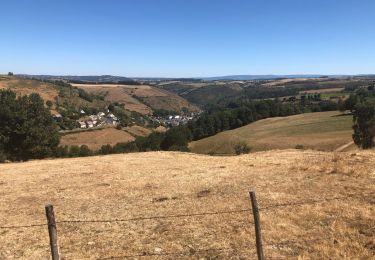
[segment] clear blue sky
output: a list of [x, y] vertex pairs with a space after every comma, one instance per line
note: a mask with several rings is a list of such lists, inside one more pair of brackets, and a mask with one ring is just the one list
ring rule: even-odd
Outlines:
[[156, 76], [179, 77], [230, 75], [239, 74], [344, 74], [375, 73], [375, 0], [369, 0], [122, 0], [2, 0], [0, 4], [0, 73], [11, 71], [16, 73], [43, 74], [99, 75], [106, 74], [129, 76]]

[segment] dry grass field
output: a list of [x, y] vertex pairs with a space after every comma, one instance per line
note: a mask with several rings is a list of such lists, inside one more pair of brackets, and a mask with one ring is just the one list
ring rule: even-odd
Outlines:
[[153, 109], [162, 109], [175, 111], [179, 111], [184, 107], [193, 112], [198, 110], [198, 108], [179, 96], [173, 93], [160, 89], [146, 85], [141, 85], [137, 86], [131, 85], [106, 85], [96, 84], [92, 85], [84, 84], [72, 84], [73, 86], [81, 88], [90, 93], [105, 96], [105, 99], [112, 102], [117, 102], [125, 104], [125, 108], [131, 111], [135, 111], [144, 114], [150, 114]]
[[45, 101], [49, 100], [55, 102], [55, 99], [58, 95], [58, 90], [50, 83], [43, 83], [39, 81], [15, 78], [13, 77], [3, 76], [0, 80], [0, 89], [10, 89], [15, 92], [19, 95], [29, 95], [33, 93], [38, 93], [43, 99]]
[[127, 132], [113, 128], [107, 128], [103, 129], [90, 131], [86, 131], [75, 133], [63, 135], [61, 138], [60, 145], [65, 146], [65, 145], [69, 146], [76, 145], [78, 146], [83, 145], [87, 145], [90, 149], [95, 150], [100, 149], [102, 145], [108, 144], [113, 145], [120, 142], [127, 142], [135, 140], [134, 136]]
[[[74, 86], [82, 89], [92, 94], [105, 96], [105, 99], [112, 102], [117, 102], [125, 104], [125, 108], [131, 111], [135, 111], [144, 114], [150, 114], [152, 111], [152, 109], [135, 98], [131, 96], [131, 92], [133, 91], [136, 86], [118, 85], [104, 85], [106, 84], [101, 85], [77, 84], [71, 84]], [[144, 87], [146, 86], [141, 86]]]
[[210, 137], [193, 142], [189, 146], [192, 151], [196, 153], [201, 153], [234, 154], [234, 145], [240, 142], [245, 142], [251, 147], [253, 151], [261, 151], [265, 150], [294, 148], [298, 145], [302, 145], [306, 148], [328, 151], [332, 151], [352, 141], [352, 116], [343, 116], [338, 112], [327, 112], [309, 113], [285, 117], [269, 118], [255, 122], [237, 129], [226, 131]]
[[[256, 190], [259, 204], [264, 248], [266, 259], [375, 259], [375, 157], [373, 152], [340, 153], [291, 150], [278, 150], [233, 157], [212, 157], [204, 155], [170, 152], [157, 152], [113, 155], [97, 157], [35, 161], [0, 165], [0, 259], [49, 259], [49, 242], [44, 210], [44, 204], [52, 203], [55, 209], [60, 249], [63, 259], [256, 259], [254, 229], [248, 191]], [[74, 220], [87, 221], [100, 220], [104, 222], [67, 222]], [[29, 226], [34, 224], [43, 226], [5, 228], [12, 226]]]
[[142, 127], [137, 125], [132, 125], [134, 126], [131, 126], [124, 128], [125, 131], [136, 137], [137, 136], [147, 136], [152, 133], [152, 130], [147, 128]]

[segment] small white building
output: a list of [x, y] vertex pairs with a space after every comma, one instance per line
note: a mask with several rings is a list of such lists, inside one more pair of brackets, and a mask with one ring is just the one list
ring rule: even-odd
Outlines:
[[95, 115], [91, 115], [89, 116], [92, 121], [95, 120], [99, 119], [97, 118], [99, 117]]
[[90, 128], [94, 127], [94, 125], [92, 121], [87, 121], [86, 123], [88, 128]]
[[86, 123], [82, 121], [77, 122], [80, 124], [80, 128], [82, 129], [86, 128]]

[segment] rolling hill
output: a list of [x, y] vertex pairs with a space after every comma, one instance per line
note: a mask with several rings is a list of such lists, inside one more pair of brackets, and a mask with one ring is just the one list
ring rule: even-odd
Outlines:
[[81, 97], [78, 90], [73, 88], [67, 84], [63, 86], [55, 83], [33, 79], [30, 79], [14, 77], [2, 76], [0, 79], [0, 89], [9, 89], [13, 91], [18, 95], [29, 95], [33, 93], [38, 93], [45, 102], [50, 101], [52, 102], [51, 112], [56, 113], [57, 106], [63, 109], [74, 108], [87, 107], [102, 108], [108, 105], [109, 103], [95, 97], [91, 102]]
[[91, 84], [71, 84], [74, 86], [85, 90], [90, 93], [104, 96], [105, 100], [113, 102], [118, 102], [124, 104], [125, 109], [138, 112], [144, 114], [151, 114], [153, 110], [163, 109], [164, 110], [180, 112], [185, 109], [190, 112], [195, 112], [199, 111], [199, 108], [178, 95], [165, 90], [146, 85], [125, 85]]
[[282, 149], [295, 148], [297, 145], [304, 148], [328, 151], [332, 151], [352, 141], [352, 116], [348, 115], [341, 115], [341, 112], [327, 112], [309, 113], [285, 117], [270, 118], [258, 121], [236, 129], [223, 132], [216, 135], [193, 142], [189, 146], [192, 152], [210, 154], [234, 154], [234, 145], [243, 141], [250, 146], [253, 151], [259, 151], [275, 149]]
[[375, 181], [374, 177], [375, 157], [373, 152], [339, 153], [311, 151], [285, 150], [254, 153], [236, 157], [221, 157], [171, 152], [157, 152], [100, 156], [84, 158], [47, 160], [5, 164], [0, 165], [0, 259], [49, 259], [49, 244], [44, 205], [53, 203], [56, 216], [60, 252], [63, 259], [140, 259], [255, 259], [255, 238], [248, 194], [248, 190], [256, 190], [259, 205], [265, 258], [273, 259], [374, 259], [375, 212], [374, 201]]

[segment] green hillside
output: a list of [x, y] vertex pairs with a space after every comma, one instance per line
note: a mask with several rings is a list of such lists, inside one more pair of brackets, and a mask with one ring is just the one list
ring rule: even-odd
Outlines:
[[223, 132], [213, 136], [190, 143], [190, 148], [194, 153], [219, 154], [233, 154], [235, 145], [239, 143], [245, 143], [252, 148], [252, 151], [258, 151], [274, 149], [283, 149], [299, 147], [300, 148], [315, 149], [328, 151], [332, 151], [352, 141], [351, 137], [352, 131], [352, 116], [348, 115], [342, 115], [338, 112], [335, 111], [331, 112], [327, 112], [309, 113], [285, 117], [270, 118], [258, 121], [236, 129]]

